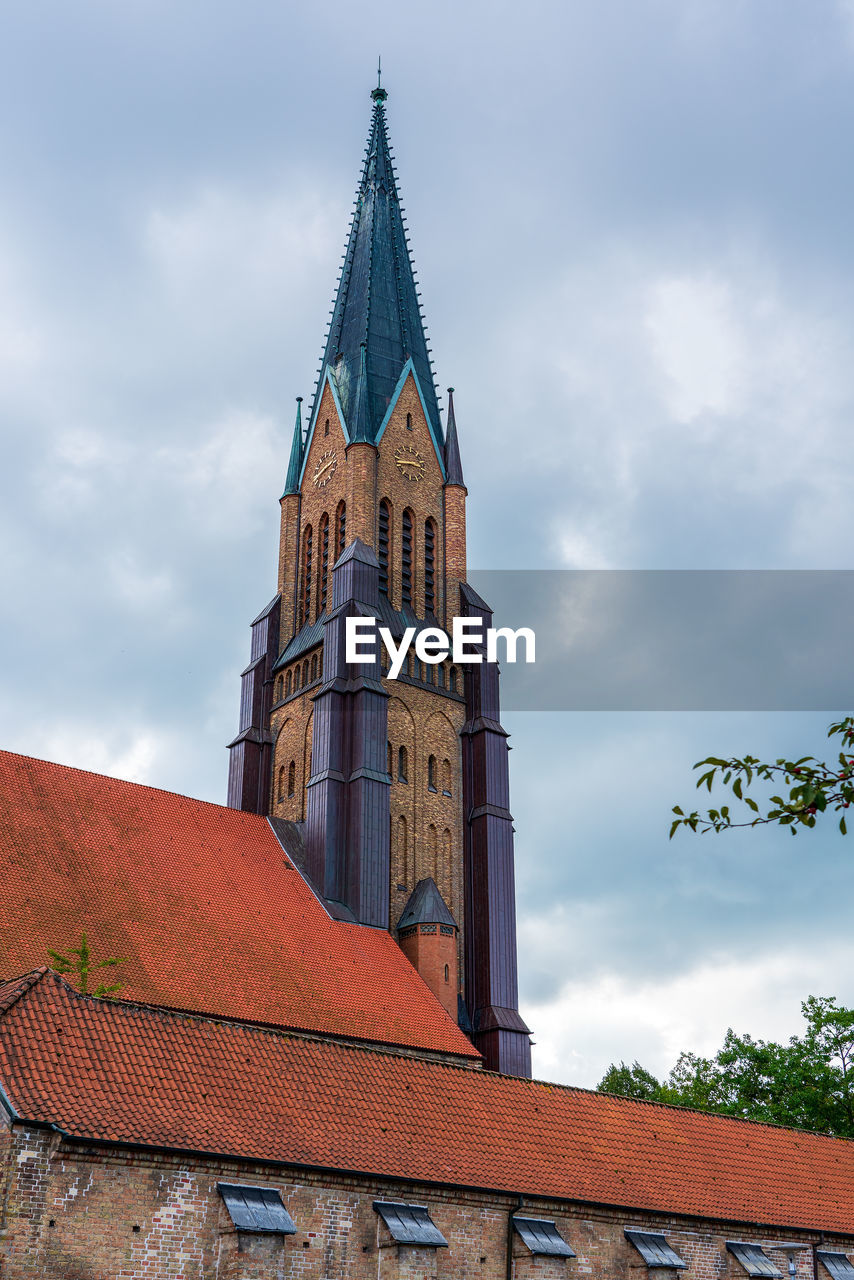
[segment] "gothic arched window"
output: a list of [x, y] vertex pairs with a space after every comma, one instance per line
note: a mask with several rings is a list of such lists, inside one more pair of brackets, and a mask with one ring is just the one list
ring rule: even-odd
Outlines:
[[437, 761], [435, 755], [430, 755], [428, 761], [428, 790], [432, 792], [437, 792], [436, 778], [437, 768]]
[[449, 690], [454, 693], [459, 693], [458, 684], [458, 675], [456, 667], [452, 666], [449, 673]]
[[424, 540], [424, 614], [433, 614], [435, 610], [435, 554], [436, 528], [432, 518], [425, 521]]
[[276, 685], [275, 699], [277, 702], [282, 700], [284, 687], [283, 677], [281, 675], [277, 678]]
[[301, 614], [300, 625], [304, 624], [310, 620], [312, 577], [312, 527], [309, 523], [305, 529], [303, 535], [303, 549]]
[[344, 501], [340, 501], [336, 513], [335, 540], [335, 549], [334, 554], [336, 562], [346, 548], [346, 505]]
[[409, 431], [413, 431], [412, 414], [407, 412], [406, 419], [406, 429]]
[[329, 517], [325, 512], [321, 518], [319, 529], [320, 558], [318, 580], [318, 613], [325, 612], [327, 605], [329, 566]]
[[413, 594], [412, 586], [413, 578], [413, 513], [407, 508], [403, 513], [402, 524], [401, 567], [401, 600], [403, 605], [412, 606]]
[[286, 675], [285, 688], [285, 695], [286, 697], [290, 696], [292, 688], [292, 671], [289, 669]]
[[379, 505], [378, 524], [378, 542], [377, 546], [379, 566], [379, 591], [388, 597], [390, 588], [389, 577], [390, 542], [391, 511], [387, 499], [382, 499]]
[[[288, 770], [288, 791], [287, 793], [289, 798], [295, 796], [295, 761], [292, 760], [289, 765]], [[281, 773], [285, 772], [282, 768]]]
[[405, 783], [408, 782], [408, 755], [406, 747], [401, 745], [398, 751], [398, 780]]
[[285, 795], [285, 766], [280, 766], [278, 773], [278, 781], [277, 798], [278, 802], [284, 801]]
[[449, 760], [445, 759], [442, 764], [442, 791], [444, 796], [451, 797], [451, 766]]
[[317, 678], [317, 654], [313, 654], [311, 661], [311, 681], [314, 682]]

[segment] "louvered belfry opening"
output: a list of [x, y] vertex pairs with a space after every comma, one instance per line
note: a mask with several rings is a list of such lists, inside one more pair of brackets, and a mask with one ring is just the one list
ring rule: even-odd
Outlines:
[[424, 590], [424, 607], [425, 615], [431, 615], [435, 613], [435, 547], [436, 534], [434, 522], [429, 518], [425, 524]]
[[325, 612], [327, 604], [329, 561], [329, 520], [326, 514], [322, 518], [320, 532], [320, 553], [321, 559], [319, 571], [319, 588], [318, 613]]
[[403, 512], [401, 547], [401, 596], [402, 604], [411, 607], [413, 598], [412, 584], [413, 519], [411, 510], [407, 509]]
[[385, 596], [389, 596], [389, 556], [390, 534], [390, 510], [388, 502], [384, 498], [379, 504], [378, 527], [378, 543], [377, 552], [379, 564], [379, 592]]

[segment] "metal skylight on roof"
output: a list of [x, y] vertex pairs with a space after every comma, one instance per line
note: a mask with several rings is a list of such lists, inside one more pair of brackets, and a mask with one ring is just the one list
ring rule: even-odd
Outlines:
[[297, 1229], [277, 1190], [269, 1188], [218, 1183], [218, 1190], [225, 1204], [234, 1225], [240, 1230], [262, 1233], [295, 1234]]
[[625, 1229], [624, 1234], [626, 1238], [638, 1251], [649, 1268], [686, 1269], [688, 1264], [671, 1248], [663, 1234], [631, 1229]]
[[553, 1220], [527, 1217], [516, 1215], [511, 1218], [515, 1229], [532, 1254], [538, 1255], [562, 1257], [576, 1257], [575, 1252], [562, 1237]]
[[759, 1245], [753, 1243], [726, 1241], [726, 1248], [737, 1260], [750, 1277], [769, 1277], [778, 1278], [782, 1277], [782, 1273], [767, 1256]]
[[433, 1222], [426, 1206], [394, 1202], [375, 1201], [373, 1205], [374, 1210], [381, 1216], [393, 1238], [399, 1244], [417, 1245], [431, 1247], [448, 1247], [448, 1242]]
[[833, 1280], [854, 1280], [854, 1267], [846, 1254], [839, 1252], [816, 1250], [816, 1258], [826, 1268]]

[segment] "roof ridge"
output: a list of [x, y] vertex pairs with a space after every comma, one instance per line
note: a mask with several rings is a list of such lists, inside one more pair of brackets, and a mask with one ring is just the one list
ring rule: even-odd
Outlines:
[[159, 1015], [169, 1019], [189, 1019], [200, 1023], [238, 1027], [276, 1038], [305, 1040], [325, 1044], [339, 1051], [371, 1054], [403, 1062], [474, 1074], [480, 1078], [500, 1081], [502, 1085], [551, 1090], [621, 1103], [630, 1107], [639, 1106], [684, 1114], [698, 1115], [716, 1121], [786, 1132], [828, 1141], [854, 1143], [854, 1139], [767, 1121], [756, 1120], [688, 1106], [601, 1092], [580, 1086], [532, 1078], [513, 1076], [478, 1067], [467, 1060], [451, 1061], [444, 1057], [428, 1056], [417, 1051], [400, 1053], [390, 1046], [377, 1042], [356, 1043], [352, 1038], [341, 1038], [242, 1019], [174, 1008], [118, 998], [106, 1000], [79, 992], [59, 974], [46, 966], [27, 976], [34, 978], [24, 990], [28, 990], [47, 974], [53, 976], [73, 996], [94, 1006], [98, 1012], [127, 1010]]
[[0, 984], [0, 1015], [4, 1014], [51, 971], [48, 966], [41, 966], [22, 975], [4, 980]]
[[142, 790], [172, 796], [178, 799], [220, 810], [241, 815], [247, 818], [262, 820], [261, 816], [234, 809], [230, 806], [192, 796], [169, 789], [97, 772], [92, 770], [47, 759], [43, 757], [29, 755], [0, 748], [0, 757], [4, 756], [15, 759], [33, 762], [53, 768], [75, 773]]
[[[415, 1058], [419, 1061], [443, 1065], [458, 1065], [464, 1069], [480, 1071], [480, 1056], [465, 1057], [448, 1050], [433, 1050], [401, 1044], [309, 1030], [301, 1027], [257, 1021], [226, 1014], [159, 1004], [117, 996], [105, 998], [79, 991], [60, 974], [46, 965], [35, 972], [36, 976], [30, 987], [45, 975], [54, 976], [75, 999], [94, 1005], [96, 1011], [123, 1010], [159, 1015], [172, 1019], [241, 1028], [284, 1039], [291, 1038], [323, 1043], [338, 1048], [375, 1053], [395, 1059]], [[459, 1062], [446, 1062], [445, 1058], [458, 1057]], [[0, 1014], [5, 1011], [0, 1004]]]

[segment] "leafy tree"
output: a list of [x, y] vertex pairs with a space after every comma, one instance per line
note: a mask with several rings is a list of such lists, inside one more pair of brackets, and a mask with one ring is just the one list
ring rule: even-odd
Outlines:
[[630, 1067], [623, 1061], [618, 1066], [611, 1064], [597, 1088], [601, 1092], [618, 1094], [628, 1097], [654, 1101], [663, 1101], [662, 1093], [663, 1087], [659, 1081], [635, 1060]]
[[804, 1036], [793, 1036], [786, 1045], [728, 1032], [721, 1048], [712, 1059], [683, 1051], [666, 1080], [660, 1081], [636, 1061], [630, 1066], [612, 1064], [598, 1085], [599, 1091], [724, 1113], [743, 1118], [783, 1124], [841, 1136], [854, 1137], [854, 1010], [841, 1007], [834, 998], [810, 996], [800, 1007], [807, 1025]]
[[[773, 824], [787, 826], [794, 836], [801, 827], [813, 828], [821, 815], [831, 812], [840, 813], [839, 830], [847, 834], [845, 812], [854, 800], [854, 715], [829, 725], [828, 736], [840, 739], [838, 758], [827, 763], [808, 755], [794, 761], [779, 758], [772, 764], [749, 755], [727, 759], [711, 756], [694, 765], [694, 769], [705, 769], [695, 785], [699, 788], [706, 786], [710, 794], [716, 781], [730, 789], [739, 807], [739, 820], [733, 817], [728, 804], [686, 814], [680, 806], [674, 806], [670, 837], [682, 826], [694, 832], [721, 832], [731, 828]], [[768, 783], [781, 788], [782, 794], [768, 795], [761, 804], [747, 791], [759, 783]]]
[[[76, 978], [79, 990], [84, 995], [89, 994], [89, 978], [91, 970], [118, 966], [124, 963], [124, 959], [113, 957], [97, 961], [92, 960], [85, 932], [81, 936], [81, 944], [79, 948], [70, 950], [72, 959], [48, 947], [48, 954], [57, 973], [64, 975], [72, 974]], [[91, 994], [100, 998], [112, 998], [124, 985], [123, 981], [107, 986], [100, 983]]]

